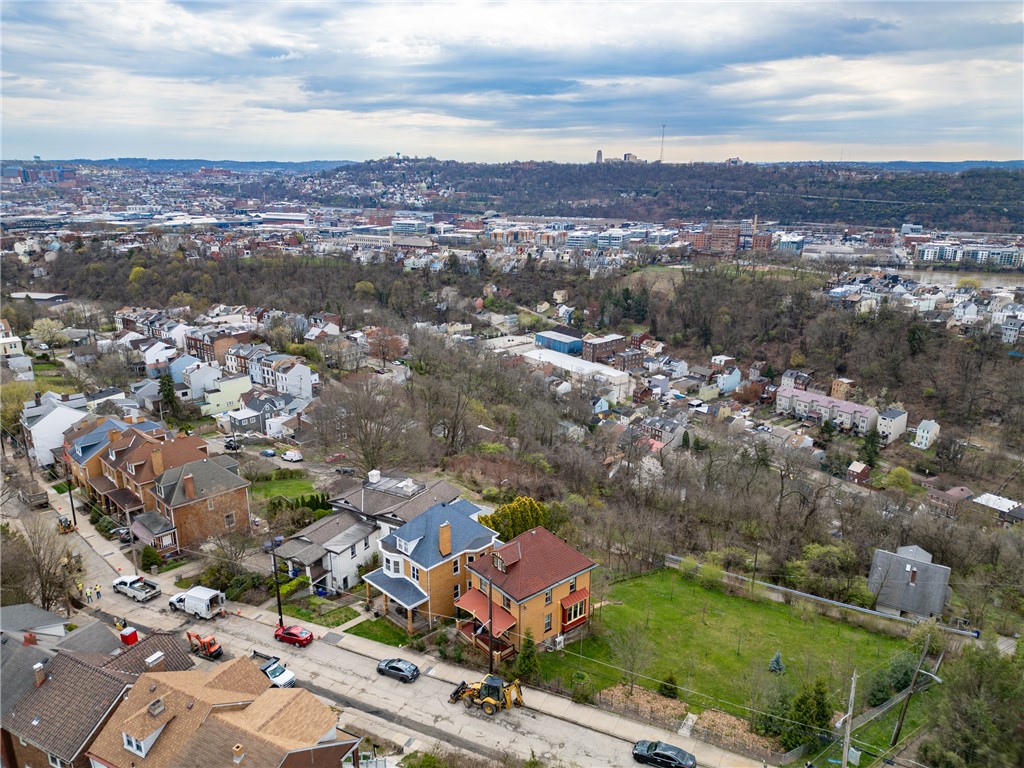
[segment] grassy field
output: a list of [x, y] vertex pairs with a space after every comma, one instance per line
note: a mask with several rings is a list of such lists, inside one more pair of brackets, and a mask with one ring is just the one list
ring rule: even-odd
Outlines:
[[389, 645], [397, 647], [408, 645], [414, 638], [410, 637], [387, 618], [383, 617], [363, 622], [347, 630], [348, 633]]
[[316, 612], [295, 604], [287, 604], [282, 607], [282, 612], [286, 615], [327, 627], [337, 627], [358, 616], [360, 612], [349, 606], [343, 606], [322, 614]]
[[873, 669], [886, 664], [906, 647], [906, 641], [871, 632], [822, 617], [811, 609], [772, 602], [756, 602], [705, 588], [674, 570], [665, 570], [613, 585], [602, 606], [595, 611], [594, 634], [581, 642], [568, 643], [564, 652], [541, 654], [542, 675], [546, 680], [561, 678], [567, 685], [571, 674], [578, 670], [588, 674], [596, 691], [613, 685], [622, 679], [621, 664], [614, 656], [609, 638], [640, 626], [653, 645], [652, 660], [638, 684], [653, 689], [671, 673], [685, 691], [680, 695], [696, 708], [717, 707], [738, 711], [726, 704], [747, 705], [750, 688], [763, 681], [768, 664], [775, 652], [780, 650], [788, 678], [797, 684], [804, 679], [824, 675], [832, 692], [843, 691], [854, 668], [863, 676]]
[[[894, 708], [878, 719], [853, 732], [851, 736], [851, 745], [866, 753], [860, 759], [860, 768], [882, 765], [882, 757], [887, 757], [895, 749], [889, 747], [901, 706]], [[936, 689], [917, 693], [912, 697], [904, 723], [900, 733], [899, 743], [903, 744], [917, 735], [917, 731], [929, 721], [938, 695]], [[807, 757], [816, 765], [840, 764], [842, 755], [842, 744], [837, 742], [821, 753], [809, 752]], [[873, 758], [868, 753], [880, 756]]]
[[251, 488], [251, 492], [263, 498], [271, 498], [277, 496], [292, 498], [299, 496], [312, 494], [314, 490], [313, 483], [307, 478], [297, 478], [293, 479], [275, 480], [256, 483]]

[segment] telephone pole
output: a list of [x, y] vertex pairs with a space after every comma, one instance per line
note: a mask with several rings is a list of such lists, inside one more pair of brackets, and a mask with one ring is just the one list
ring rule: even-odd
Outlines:
[[662, 124], [661, 147], [659, 163], [663, 163], [664, 157], [664, 145], [666, 124], [664, 121]]
[[855, 669], [852, 677], [848, 708], [845, 719], [845, 728], [843, 749], [842, 756], [842, 768], [847, 768], [850, 747], [852, 724], [854, 707], [857, 673]]
[[890, 747], [895, 746], [898, 741], [900, 732], [903, 725], [904, 721], [920, 670], [925, 660], [930, 642], [930, 633], [926, 638], [922, 652], [912, 678], [907, 695], [904, 700], [892, 738], [890, 743]]

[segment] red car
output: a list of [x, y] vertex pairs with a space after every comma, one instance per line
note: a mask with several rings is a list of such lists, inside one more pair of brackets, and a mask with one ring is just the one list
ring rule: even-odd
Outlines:
[[346, 458], [346, 453], [333, 453], [325, 458], [326, 463], [334, 463], [341, 460]]
[[301, 647], [307, 646], [313, 641], [313, 636], [311, 632], [304, 628], [298, 625], [283, 627], [278, 627], [275, 631], [274, 636], [276, 641], [284, 642]]

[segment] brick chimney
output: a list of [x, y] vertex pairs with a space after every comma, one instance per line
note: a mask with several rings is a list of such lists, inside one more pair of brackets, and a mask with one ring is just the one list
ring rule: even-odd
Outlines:
[[450, 522], [446, 521], [439, 526], [439, 536], [438, 543], [440, 556], [446, 557], [451, 554], [452, 548]]
[[119, 439], [121, 432], [115, 429], [108, 429], [107, 432], [108, 441], [112, 443]]
[[34, 632], [26, 632], [23, 637], [23, 645], [30, 646], [37, 644], [37, 638]]
[[196, 490], [193, 474], [187, 474], [182, 479], [185, 497], [190, 500], [196, 498]]
[[33, 665], [33, 669], [35, 677], [35, 687], [41, 687], [46, 680], [45, 666], [41, 661]]
[[166, 671], [166, 659], [165, 655], [162, 651], [158, 651], [145, 659], [146, 672], [161, 672]]
[[153, 448], [151, 453], [151, 457], [154, 475], [157, 476], [161, 475], [164, 471], [164, 460], [162, 454], [162, 448]]
[[245, 756], [244, 745], [238, 743], [233, 746], [232, 750], [233, 756], [233, 762], [236, 764], [242, 763], [241, 762]]

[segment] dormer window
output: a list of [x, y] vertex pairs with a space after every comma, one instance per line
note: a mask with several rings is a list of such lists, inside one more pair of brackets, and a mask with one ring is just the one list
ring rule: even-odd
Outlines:
[[409, 544], [404, 540], [396, 537], [396, 547], [400, 552], [407, 553], [409, 552]]
[[498, 553], [494, 553], [492, 557], [494, 567], [501, 572], [504, 573], [506, 572], [506, 566], [504, 561]]
[[124, 748], [142, 757], [146, 757], [146, 750], [144, 742], [125, 732], [122, 733], [124, 746]]

